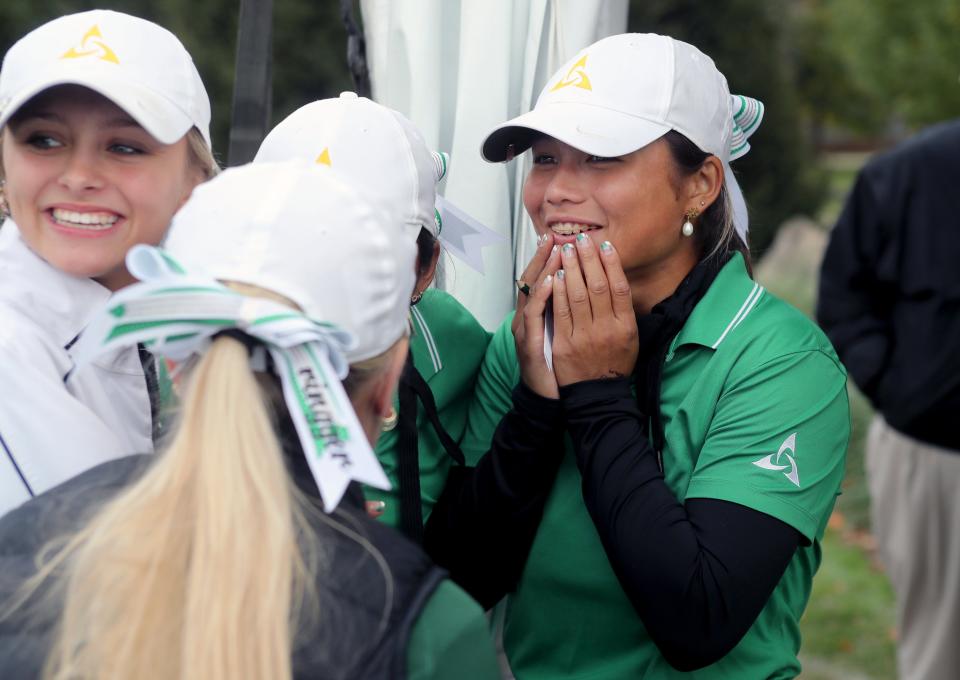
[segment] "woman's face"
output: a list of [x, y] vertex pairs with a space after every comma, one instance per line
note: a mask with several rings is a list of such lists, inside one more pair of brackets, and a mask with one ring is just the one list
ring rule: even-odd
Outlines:
[[113, 291], [133, 281], [124, 264], [125, 254], [137, 243], [156, 245], [161, 241], [174, 214], [202, 178], [202, 173], [190, 162], [186, 137], [171, 145], [162, 145], [113, 103], [89, 89], [76, 86], [62, 86], [43, 92], [23, 107], [3, 130], [2, 157], [6, 183], [4, 191], [12, 217], [29, 247], [51, 265], [71, 275], [93, 278]]
[[578, 233], [586, 232], [597, 245], [609, 240], [617, 250], [628, 278], [635, 281], [668, 272], [681, 272], [681, 278], [696, 264], [697, 254], [694, 239], [681, 235], [685, 211], [691, 207], [685, 182], [676, 178], [672, 158], [666, 142], [660, 139], [630, 154], [613, 158], [605, 158], [589, 155], [553, 138], [544, 137], [532, 144], [533, 165], [524, 185], [524, 205], [539, 235], [553, 232], [555, 241], [561, 244], [574, 241]]

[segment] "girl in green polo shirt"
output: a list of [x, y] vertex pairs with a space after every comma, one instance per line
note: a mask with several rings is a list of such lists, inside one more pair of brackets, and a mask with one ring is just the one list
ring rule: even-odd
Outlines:
[[419, 542], [425, 521], [442, 489], [453, 460], [464, 461], [457, 443], [462, 438], [475, 382], [490, 336], [470, 312], [449, 294], [431, 287], [441, 250], [439, 240], [441, 226], [435, 206], [436, 186], [447, 170], [447, 155], [431, 151], [414, 125], [400, 113], [349, 91], [338, 97], [314, 101], [295, 110], [265, 137], [254, 162], [301, 159], [330, 170], [388, 212], [399, 232], [417, 245], [417, 280], [411, 300], [410, 319], [411, 331], [409, 356], [376, 450], [393, 487], [389, 490], [365, 487], [372, 513], [383, 523], [400, 528], [407, 536]]
[[[487, 161], [505, 161], [531, 147], [534, 162], [524, 187], [524, 204], [540, 237], [539, 248], [521, 280], [517, 312], [494, 336], [484, 361], [463, 447], [474, 468], [467, 489], [442, 496], [427, 527], [426, 548], [488, 607], [506, 594], [494, 618], [509, 669], [518, 680], [657, 678], [792, 678], [800, 673], [798, 626], [820, 558], [820, 541], [840, 486], [850, 426], [844, 371], [826, 337], [802, 314], [769, 294], [751, 278], [744, 213], [734, 217], [738, 189], [727, 164], [744, 154], [763, 113], [760, 102], [729, 94], [725, 78], [699, 49], [664, 36], [632, 34], [609, 37], [581, 51], [550, 79], [533, 110], [492, 130], [481, 148]], [[505, 466], [487, 447], [517, 437], [531, 418], [540, 431], [539, 446], [526, 446], [521, 462]], [[523, 510], [518, 516], [496, 510], [505, 505]]]

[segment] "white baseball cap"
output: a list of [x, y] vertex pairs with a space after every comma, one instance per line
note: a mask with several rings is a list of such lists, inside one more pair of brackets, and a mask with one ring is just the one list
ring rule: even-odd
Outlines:
[[435, 208], [436, 184], [446, 173], [448, 155], [431, 151], [414, 125], [400, 113], [352, 92], [344, 92], [339, 97], [315, 101], [296, 110], [276, 126], [264, 139], [253, 163], [300, 159], [330, 168], [350, 185], [358, 187], [403, 223], [406, 233], [415, 241], [423, 227], [436, 237], [439, 232]]
[[534, 137], [545, 134], [587, 153], [610, 157], [627, 154], [645, 146], [672, 130], [683, 134], [701, 149], [727, 162], [732, 159], [731, 144], [734, 133], [734, 108], [725, 77], [718, 71], [712, 60], [692, 45], [662, 35], [633, 33], [607, 37], [580, 51], [553, 76], [541, 92], [533, 110], [494, 128], [480, 146], [483, 157], [490, 162], [509, 160], [510, 152], [518, 154], [529, 148]]
[[206, 91], [190, 55], [175, 35], [152, 22], [122, 13], [106, 10], [93, 10], [60, 17], [40, 26], [16, 42], [5, 55], [0, 73], [0, 128], [25, 104], [39, 93], [54, 86], [70, 84], [86, 87], [106, 97], [127, 113], [160, 143], [173, 144], [195, 126], [210, 146], [210, 105]]
[[300, 160], [280, 163], [251, 164], [229, 169], [198, 187], [176, 216], [163, 246], [189, 273], [248, 284], [272, 291], [296, 303], [308, 317], [330, 323], [355, 335], [358, 343], [347, 355], [348, 362], [360, 361], [380, 355], [407, 333], [410, 296], [415, 284], [416, 247], [370, 197], [345, 183], [335, 174]]

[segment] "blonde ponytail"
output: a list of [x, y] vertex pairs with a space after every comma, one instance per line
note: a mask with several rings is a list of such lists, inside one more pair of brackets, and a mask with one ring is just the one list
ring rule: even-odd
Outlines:
[[250, 367], [246, 348], [233, 338], [220, 337], [197, 363], [182, 404], [182, 418], [167, 451], [156, 459], [140, 479], [101, 509], [54, 561], [66, 563], [64, 610], [44, 675], [59, 680], [156, 677], [207, 680], [270, 680], [291, 678], [294, 603], [308, 587], [307, 569], [296, 540], [305, 523], [262, 392]]

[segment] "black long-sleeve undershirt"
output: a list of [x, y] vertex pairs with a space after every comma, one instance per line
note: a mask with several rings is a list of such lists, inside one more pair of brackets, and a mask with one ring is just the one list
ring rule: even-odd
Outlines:
[[581, 475], [584, 500], [618, 580], [664, 658], [678, 670], [689, 671], [714, 663], [733, 649], [757, 618], [803, 538], [796, 529], [771, 516], [745, 506], [714, 499], [691, 499], [681, 504], [666, 483], [644, 429], [645, 418], [632, 395], [629, 378], [583, 382], [560, 388], [567, 428], [572, 438]]
[[489, 450], [474, 467], [451, 467], [445, 488], [433, 509], [424, 531], [424, 548], [435, 562], [449, 571], [452, 578], [487, 610], [515, 589], [524, 567], [564, 453], [562, 409], [560, 401], [539, 396], [520, 383], [513, 391], [513, 406], [497, 427]]

